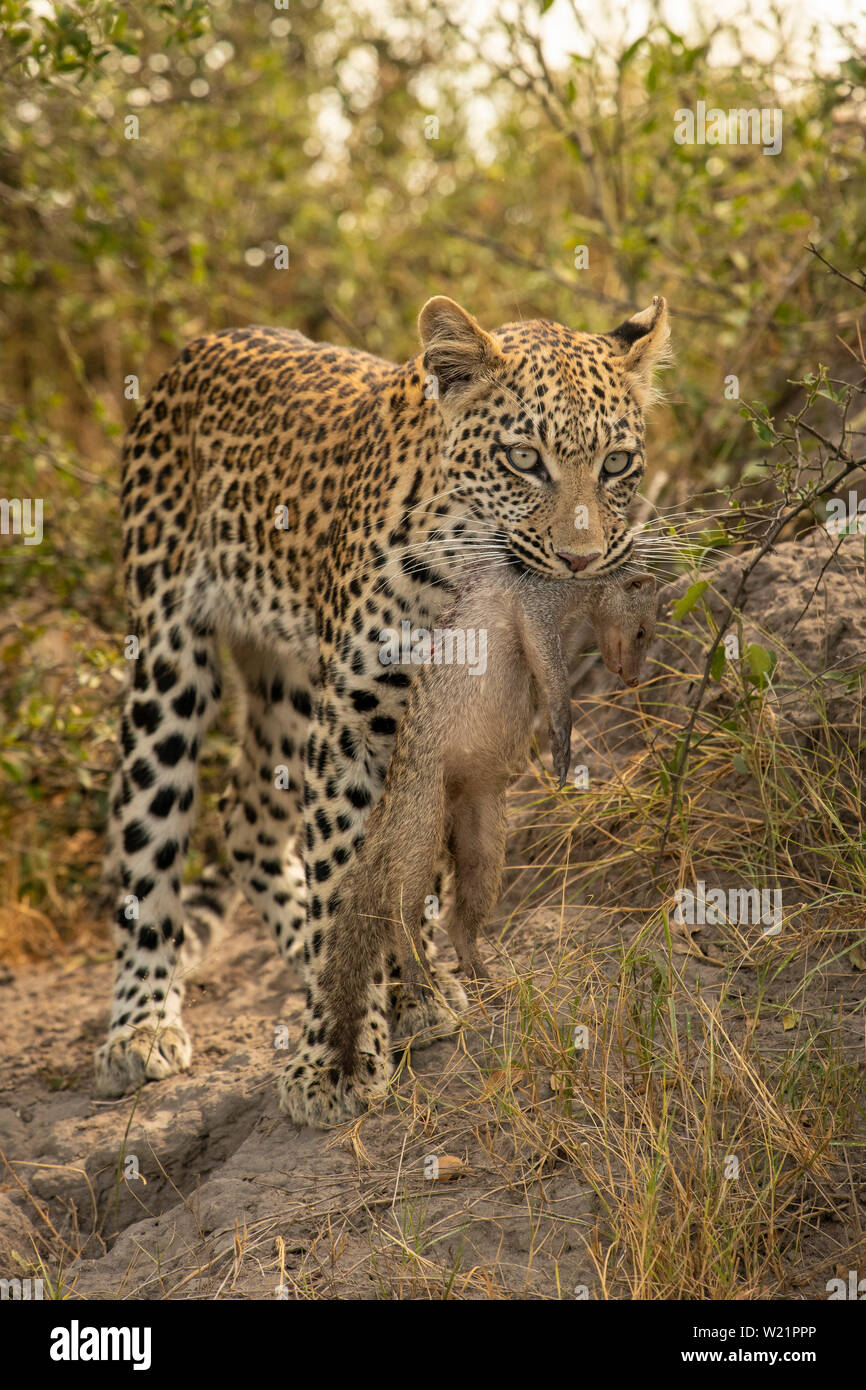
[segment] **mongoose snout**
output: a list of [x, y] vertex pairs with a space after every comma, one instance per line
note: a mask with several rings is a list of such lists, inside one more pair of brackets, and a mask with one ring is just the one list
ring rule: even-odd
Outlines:
[[600, 591], [594, 607], [588, 610], [606, 667], [630, 688], [639, 684], [646, 652], [655, 634], [657, 614], [657, 587], [655, 579], [649, 573], [639, 573], [619, 582], [598, 587]]

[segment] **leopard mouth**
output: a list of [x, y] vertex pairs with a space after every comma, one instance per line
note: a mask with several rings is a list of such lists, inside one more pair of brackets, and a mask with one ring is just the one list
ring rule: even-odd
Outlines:
[[539, 576], [547, 578], [556, 578], [561, 577], [558, 569], [549, 568], [530, 562], [528, 558], [520, 555], [510, 543], [504, 551], [504, 557], [507, 564], [520, 573]]
[[632, 558], [633, 545], [630, 538], [619, 554], [609, 552], [602, 563], [585, 572], [572, 572], [564, 564], [558, 563], [549, 565], [539, 562], [540, 558], [530, 553], [522, 553], [513, 540], [509, 540], [503, 551], [503, 558], [507, 564], [520, 573], [535, 575], [555, 579], [568, 578], [576, 582], [589, 582], [614, 574]]
[[629, 557], [625, 557], [615, 565], [591, 569], [585, 572], [574, 572], [563, 562], [549, 566], [544, 566], [531, 562], [509, 545], [504, 553], [504, 557], [509, 566], [520, 573], [552, 580], [568, 579], [575, 583], [590, 583], [606, 575], [613, 573]]
[[634, 549], [634, 536], [629, 532], [620, 538], [608, 552], [604, 562], [594, 573], [593, 577], [605, 577], [615, 574], [624, 566], [632, 560]]

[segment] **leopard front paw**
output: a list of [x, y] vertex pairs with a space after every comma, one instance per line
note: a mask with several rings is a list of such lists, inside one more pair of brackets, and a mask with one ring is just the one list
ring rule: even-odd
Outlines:
[[192, 1053], [192, 1044], [187, 1032], [179, 1023], [163, 1026], [155, 1025], [128, 1026], [112, 1030], [107, 1041], [97, 1053], [95, 1061], [96, 1087], [98, 1094], [107, 1098], [118, 1097], [148, 1080], [160, 1080], [190, 1068]]

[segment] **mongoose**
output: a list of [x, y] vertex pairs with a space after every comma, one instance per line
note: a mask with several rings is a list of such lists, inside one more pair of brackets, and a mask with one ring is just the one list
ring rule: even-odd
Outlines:
[[548, 580], [502, 567], [475, 570], [445, 618], [445, 638], [462, 637], [462, 651], [474, 650], [474, 665], [443, 663], [443, 640], [413, 682], [380, 799], [371, 815], [357, 860], [344, 885], [332, 950], [323, 978], [340, 1022], [332, 1039], [347, 1074], [354, 1070], [358, 1023], [368, 982], [383, 969], [387, 946], [398, 945], [407, 989], [416, 993], [423, 978], [421, 922], [443, 850], [453, 862], [455, 897], [447, 928], [463, 969], [477, 977], [485, 974], [475, 941], [498, 899], [505, 856], [507, 784], [526, 767], [538, 701], [547, 707], [553, 767], [562, 788], [570, 770], [571, 702], [560, 634], [567, 619], [581, 614], [591, 620], [606, 666], [631, 686], [638, 682], [643, 657], [655, 631], [658, 587], [649, 573], [596, 581]]

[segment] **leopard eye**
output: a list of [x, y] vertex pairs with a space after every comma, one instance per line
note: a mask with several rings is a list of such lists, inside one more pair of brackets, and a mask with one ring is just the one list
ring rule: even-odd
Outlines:
[[513, 467], [521, 471], [529, 471], [537, 467], [541, 461], [538, 451], [533, 448], [525, 448], [513, 445], [506, 450], [506, 456]]
[[607, 477], [618, 477], [625, 473], [631, 465], [633, 456], [630, 452], [623, 451], [610, 453], [605, 459], [602, 470]]

